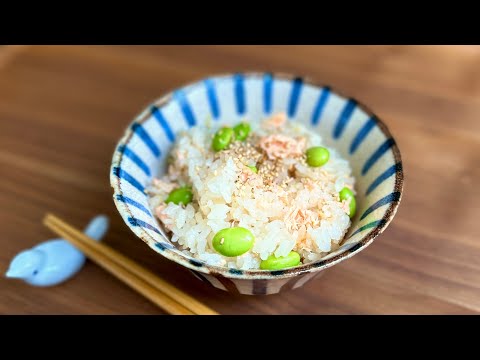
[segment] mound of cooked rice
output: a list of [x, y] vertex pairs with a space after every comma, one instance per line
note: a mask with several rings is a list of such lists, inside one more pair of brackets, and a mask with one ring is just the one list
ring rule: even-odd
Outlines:
[[[281, 113], [261, 122], [252, 122], [250, 136], [244, 141], [233, 141], [226, 150], [216, 152], [212, 150], [212, 139], [219, 126], [214, 124], [194, 127], [178, 135], [170, 155], [167, 175], [154, 179], [148, 190], [150, 206], [167, 231], [171, 233], [171, 240], [188, 255], [213, 265], [242, 269], [259, 269], [261, 261], [272, 255], [276, 257], [286, 256], [292, 250], [300, 254], [302, 263], [316, 261], [336, 249], [350, 226], [349, 201], [340, 201], [339, 192], [343, 187], [354, 188], [354, 181], [349, 164], [335, 150], [324, 145], [320, 136], [298, 123], [285, 120], [285, 115]], [[217, 232], [228, 227], [242, 227], [251, 231], [255, 238], [254, 246], [247, 252], [237, 257], [227, 257], [218, 253], [212, 246], [212, 239]], [[313, 146], [324, 146], [330, 151], [330, 158], [323, 167], [311, 167], [306, 162], [305, 150]], [[187, 205], [164, 202], [171, 191], [185, 185], [192, 186], [193, 200]], [[258, 173], [253, 171], [247, 166], [256, 166]]]

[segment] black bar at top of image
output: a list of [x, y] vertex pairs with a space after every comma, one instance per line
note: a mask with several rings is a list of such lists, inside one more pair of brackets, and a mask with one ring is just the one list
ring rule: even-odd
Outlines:
[[274, 9], [254, 7], [247, 3], [238, 3], [215, 9], [203, 3], [182, 3], [181, 8], [171, 9], [164, 2], [156, 9], [149, 7], [115, 7], [114, 11], [108, 8], [63, 9], [64, 15], [57, 9], [38, 13], [29, 7], [28, 12], [2, 10], [2, 20], [0, 24], [0, 44], [186, 44], [395, 44], [480, 44], [480, 33], [477, 28], [476, 12], [463, 7], [446, 9], [438, 5], [421, 8], [421, 4], [410, 5], [406, 3], [392, 5], [388, 12], [372, 11], [363, 3], [342, 3], [334, 4], [320, 3], [315, 7], [294, 3], [284, 7], [277, 4]]

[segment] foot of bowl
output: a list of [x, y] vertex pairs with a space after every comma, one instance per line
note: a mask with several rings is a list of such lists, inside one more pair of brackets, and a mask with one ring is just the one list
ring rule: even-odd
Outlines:
[[307, 282], [324, 274], [325, 270], [313, 273], [307, 273], [293, 277], [288, 278], [270, 279], [251, 279], [229, 278], [223, 276], [219, 274], [206, 274], [191, 270], [192, 273], [199, 279], [217, 288], [234, 294], [253, 295], [269, 295], [284, 292], [301, 287]]

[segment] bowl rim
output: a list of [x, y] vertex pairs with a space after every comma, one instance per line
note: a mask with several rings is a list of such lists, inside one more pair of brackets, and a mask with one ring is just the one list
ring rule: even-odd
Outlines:
[[[243, 270], [211, 265], [199, 260], [189, 259], [168, 248], [160, 250], [154, 244], [158, 242], [140, 226], [133, 226], [122, 216], [126, 224], [134, 234], [144, 241], [152, 249], [166, 258], [191, 270], [215, 276], [236, 279], [257, 279], [261, 280], [274, 279], [285, 279], [308, 273], [320, 271], [335, 265], [353, 256], [368, 247], [388, 226], [393, 219], [402, 200], [404, 177], [402, 165], [395, 174], [395, 183], [393, 191], [398, 192], [399, 196], [398, 200], [390, 203], [382, 219], [354, 245], [346, 249], [341, 253], [325, 260], [321, 260], [291, 268], [273, 271], [267, 270]], [[300, 79], [305, 84], [321, 89], [326, 89], [348, 100], [353, 100], [359, 108], [372, 118], [385, 137], [393, 141], [391, 149], [393, 153], [395, 164], [402, 164], [401, 154], [396, 142], [388, 127], [368, 106], [333, 86], [321, 83], [308, 76], [300, 76], [282, 72], [243, 71], [243, 72], [214, 74], [202, 77], [177, 87], [148, 104], [128, 125], [123, 135], [115, 146], [110, 169], [110, 184], [113, 189], [113, 199], [117, 209], [121, 215], [127, 214], [129, 216], [134, 217], [127, 203], [117, 200], [117, 195], [121, 195], [120, 178], [114, 175], [113, 169], [121, 164], [124, 153], [117, 151], [122, 145], [126, 145], [133, 135], [132, 125], [136, 123], [141, 124], [151, 117], [150, 106], [162, 107], [172, 100], [174, 92], [181, 89], [187, 92], [189, 88], [196, 86], [206, 79], [219, 79], [228, 78], [239, 74], [248, 78], [262, 78], [266, 75], [270, 75], [274, 79], [290, 81]]]

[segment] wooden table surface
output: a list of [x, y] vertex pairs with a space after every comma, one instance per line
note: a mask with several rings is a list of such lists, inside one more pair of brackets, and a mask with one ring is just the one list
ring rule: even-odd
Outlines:
[[[464, 46], [411, 47], [407, 46], [311, 46], [306, 47], [258, 46], [167, 46], [145, 47], [63, 46], [0, 47], [0, 273], [5, 272], [12, 257], [19, 251], [54, 236], [41, 223], [44, 214], [50, 210], [81, 228], [96, 214], [105, 213], [111, 218], [111, 228], [104, 241], [224, 314], [463, 314], [480, 312], [480, 165], [480, 47]], [[395, 219], [384, 233], [366, 250], [327, 271], [325, 276], [289, 293], [262, 297], [236, 296], [208, 287], [184, 269], [153, 252], [127, 228], [114, 207], [109, 182], [109, 166], [116, 142], [132, 118], [148, 103], [170, 89], [210, 74], [242, 70], [281, 71], [305, 75], [334, 86], [369, 105], [388, 124], [400, 147], [406, 176], [403, 199]], [[94, 264], [89, 262], [74, 279], [53, 288], [34, 288], [22, 282], [0, 277], [0, 314], [163, 314], [158, 308]]]

